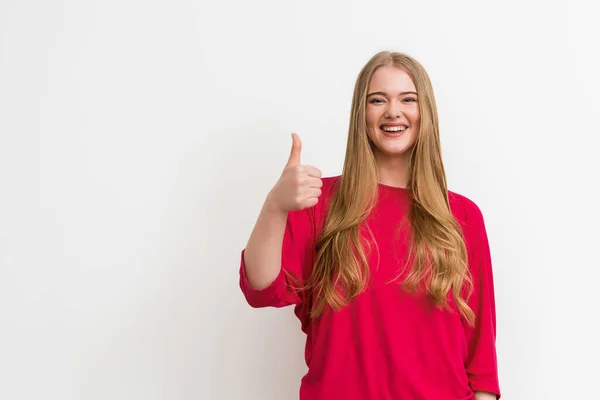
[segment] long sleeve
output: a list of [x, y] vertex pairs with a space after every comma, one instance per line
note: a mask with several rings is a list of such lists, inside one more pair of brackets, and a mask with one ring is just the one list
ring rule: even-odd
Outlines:
[[500, 396], [497, 366], [496, 341], [496, 317], [494, 287], [491, 257], [487, 234], [483, 217], [478, 207], [474, 206], [470, 211], [467, 219], [469, 227], [468, 244], [469, 250], [469, 266], [473, 277], [474, 291], [468, 303], [475, 315], [475, 323], [474, 327], [469, 326], [466, 320], [463, 320], [464, 331], [468, 346], [468, 355], [466, 363], [466, 367], [469, 383], [473, 391], [488, 391], [496, 394], [498, 400]]
[[314, 261], [315, 243], [314, 207], [289, 212], [282, 245], [281, 261], [281, 269], [276, 279], [267, 287], [259, 290], [252, 288], [249, 283], [246, 275], [244, 255], [245, 249], [241, 251], [240, 272], [240, 287], [249, 305], [256, 308], [263, 307], [282, 307], [293, 304], [301, 304], [305, 296], [304, 292], [299, 289], [310, 275]]

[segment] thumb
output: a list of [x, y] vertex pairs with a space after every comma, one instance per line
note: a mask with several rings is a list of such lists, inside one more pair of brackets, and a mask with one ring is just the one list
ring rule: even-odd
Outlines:
[[291, 152], [286, 166], [293, 166], [300, 165], [301, 163], [301, 156], [302, 144], [298, 135], [294, 133], [292, 133], [292, 142], [293, 140]]

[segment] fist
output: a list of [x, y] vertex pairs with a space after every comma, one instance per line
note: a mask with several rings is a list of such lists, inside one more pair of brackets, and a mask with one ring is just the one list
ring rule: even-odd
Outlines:
[[279, 179], [269, 194], [269, 200], [274, 207], [284, 212], [302, 209], [315, 206], [318, 202], [318, 198], [321, 194], [322, 181], [321, 179], [322, 173], [317, 167], [301, 165], [301, 156], [302, 144], [297, 134], [292, 133], [292, 147], [288, 161]]

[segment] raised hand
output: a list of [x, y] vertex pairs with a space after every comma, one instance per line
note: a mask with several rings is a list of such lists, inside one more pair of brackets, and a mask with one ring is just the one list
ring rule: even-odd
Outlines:
[[301, 165], [301, 156], [302, 144], [298, 135], [294, 133], [292, 135], [292, 147], [288, 161], [278, 181], [269, 193], [268, 200], [273, 207], [284, 212], [302, 209], [315, 206], [318, 202], [318, 198], [321, 194], [322, 180], [321, 181], [322, 173], [317, 167]]

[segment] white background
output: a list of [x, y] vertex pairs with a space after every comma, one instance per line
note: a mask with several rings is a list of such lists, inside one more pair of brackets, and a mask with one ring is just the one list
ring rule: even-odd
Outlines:
[[403, 51], [419, 59], [431, 76], [438, 104], [445, 164], [451, 189], [474, 200], [484, 212], [491, 245], [496, 285], [500, 381], [504, 399], [597, 399], [600, 349], [598, 280], [599, 276], [598, 146], [599, 68], [597, 13], [587, 1], [347, 1], [341, 2], [130, 0], [76, 1], [0, 0], [0, 400], [295, 399], [304, 370], [303, 336], [291, 308], [251, 310], [238, 289], [239, 257], [267, 193], [277, 179], [289, 155], [291, 132], [298, 132], [304, 143], [303, 162], [320, 167], [326, 177], [341, 174], [353, 86], [360, 68], [380, 49]]

